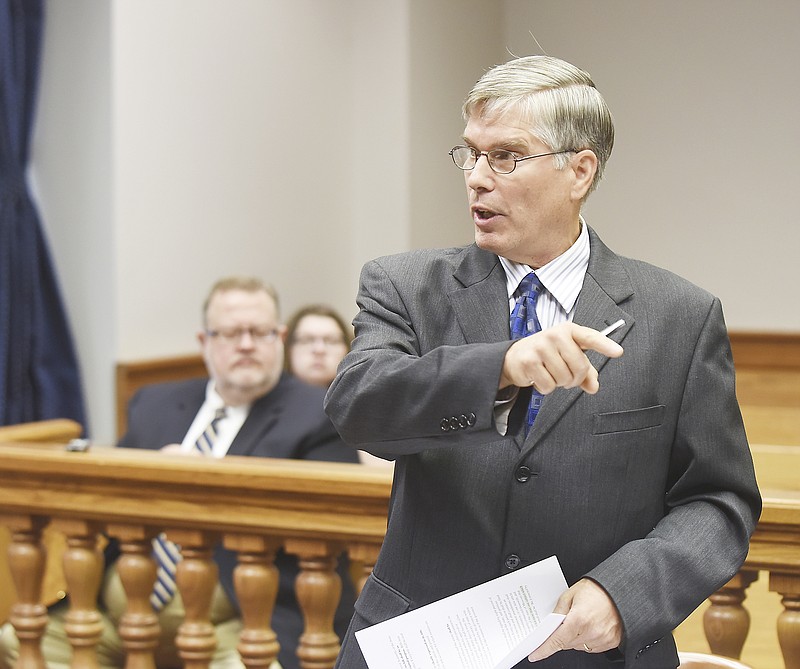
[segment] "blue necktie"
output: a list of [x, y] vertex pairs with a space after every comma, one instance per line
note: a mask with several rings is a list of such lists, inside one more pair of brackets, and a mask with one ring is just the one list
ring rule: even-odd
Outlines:
[[[178, 563], [182, 558], [179, 547], [167, 538], [163, 531], [152, 540], [153, 554], [157, 564], [157, 579], [150, 597], [150, 602], [155, 612], [160, 612], [173, 598], [177, 590], [177, 586], [175, 578]], [[217, 425], [226, 415], [226, 411], [224, 407], [216, 410], [214, 418], [195, 443], [194, 448], [204, 455], [211, 455], [213, 451], [213, 446], [217, 436]]]
[[[535, 273], [531, 272], [523, 278], [517, 290], [518, 297], [510, 318], [511, 339], [519, 339], [542, 330], [536, 312], [536, 303], [539, 295], [544, 288]], [[534, 422], [542, 403], [543, 395], [531, 387], [531, 400], [527, 411], [526, 434]]]

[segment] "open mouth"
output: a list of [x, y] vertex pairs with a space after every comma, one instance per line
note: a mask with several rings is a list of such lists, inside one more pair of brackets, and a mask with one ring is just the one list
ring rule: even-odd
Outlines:
[[473, 206], [472, 209], [473, 217], [476, 223], [486, 222], [497, 217], [498, 213], [492, 210], [478, 206]]

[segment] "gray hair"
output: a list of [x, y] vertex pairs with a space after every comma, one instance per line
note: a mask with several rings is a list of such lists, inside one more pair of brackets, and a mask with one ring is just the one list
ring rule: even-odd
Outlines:
[[[594, 190], [602, 177], [606, 163], [612, 151], [614, 139], [614, 127], [610, 111], [588, 73], [562, 60], [548, 56], [526, 56], [496, 66], [485, 73], [474, 86], [464, 102], [462, 113], [465, 121], [476, 114], [481, 117], [496, 117], [513, 110], [518, 113], [531, 124], [531, 132], [553, 151], [589, 149], [597, 156], [598, 165], [589, 193]], [[567, 155], [554, 156], [558, 168], [563, 169], [569, 160]]]

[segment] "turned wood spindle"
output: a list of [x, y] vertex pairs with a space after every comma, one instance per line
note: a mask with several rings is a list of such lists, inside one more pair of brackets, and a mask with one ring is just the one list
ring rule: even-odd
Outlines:
[[42, 542], [42, 532], [49, 519], [41, 517], [6, 516], [1, 519], [8, 527], [11, 533], [11, 541], [8, 548], [8, 563], [17, 594], [17, 600], [12, 606], [9, 618], [15, 629], [19, 642], [19, 652], [17, 667], [28, 669], [47, 669], [41, 650], [41, 639], [47, 624], [47, 609], [41, 602], [41, 596], [46, 558], [46, 550]]
[[303, 612], [305, 629], [300, 638], [297, 653], [302, 669], [332, 669], [339, 651], [339, 639], [333, 628], [334, 615], [341, 595], [342, 586], [340, 577], [336, 571], [337, 557], [342, 548], [322, 542], [295, 540], [286, 542], [286, 551], [298, 555], [300, 570], [295, 586], [297, 598]]
[[746, 588], [758, 578], [758, 572], [743, 570], [709, 598], [711, 603], [705, 612], [703, 618], [705, 634], [711, 650], [715, 654], [737, 659], [741, 657], [741, 653], [750, 627], [750, 619], [749, 612], [742, 605], [746, 595]]
[[794, 574], [770, 573], [770, 590], [777, 592], [781, 595], [783, 610], [778, 616], [777, 625], [777, 634], [786, 669], [800, 669], [800, 575]]
[[55, 523], [56, 527], [66, 535], [66, 548], [62, 559], [64, 574], [70, 598], [69, 609], [64, 620], [64, 628], [73, 650], [72, 669], [95, 669], [99, 666], [96, 648], [102, 633], [102, 624], [100, 614], [97, 609], [97, 599], [102, 578], [103, 560], [98, 544], [99, 527], [91, 523], [65, 520]]
[[109, 533], [119, 538], [120, 543], [121, 557], [117, 560], [116, 567], [126, 595], [127, 602], [125, 612], [119, 622], [118, 631], [126, 653], [125, 669], [155, 669], [154, 652], [159, 642], [160, 628], [157, 616], [150, 603], [150, 597], [156, 578], [156, 567], [152, 554], [152, 539], [155, 534], [153, 530], [126, 526], [121, 528], [109, 528]]
[[176, 580], [186, 613], [183, 623], [179, 626], [175, 644], [184, 663], [184, 669], [207, 669], [216, 649], [216, 638], [214, 628], [210, 620], [210, 612], [214, 590], [218, 580], [218, 568], [212, 557], [212, 548], [218, 537], [212, 532], [176, 531], [168, 531], [168, 538], [181, 547], [182, 559], [177, 566]]
[[249, 669], [267, 668], [276, 660], [279, 649], [277, 637], [271, 626], [271, 621], [278, 590], [279, 579], [278, 570], [274, 564], [275, 554], [280, 544], [278, 540], [270, 540], [259, 537], [243, 536], [225, 537], [225, 548], [237, 551], [238, 561], [234, 573], [234, 583], [241, 612], [243, 627], [237, 648], [243, 664]]
[[355, 544], [349, 547], [348, 553], [351, 560], [351, 565], [357, 566], [357, 571], [353, 575], [354, 584], [356, 589], [356, 594], [360, 594], [376, 563], [380, 550], [380, 545], [368, 544]]

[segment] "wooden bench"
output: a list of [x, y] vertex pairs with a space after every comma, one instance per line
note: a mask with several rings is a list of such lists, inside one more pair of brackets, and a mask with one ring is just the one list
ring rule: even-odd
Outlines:
[[139, 389], [145, 386], [157, 383], [207, 377], [207, 371], [202, 357], [199, 353], [175, 356], [124, 362], [118, 363], [116, 369], [116, 387], [117, 439], [126, 432], [127, 414], [127, 407], [130, 400]]

